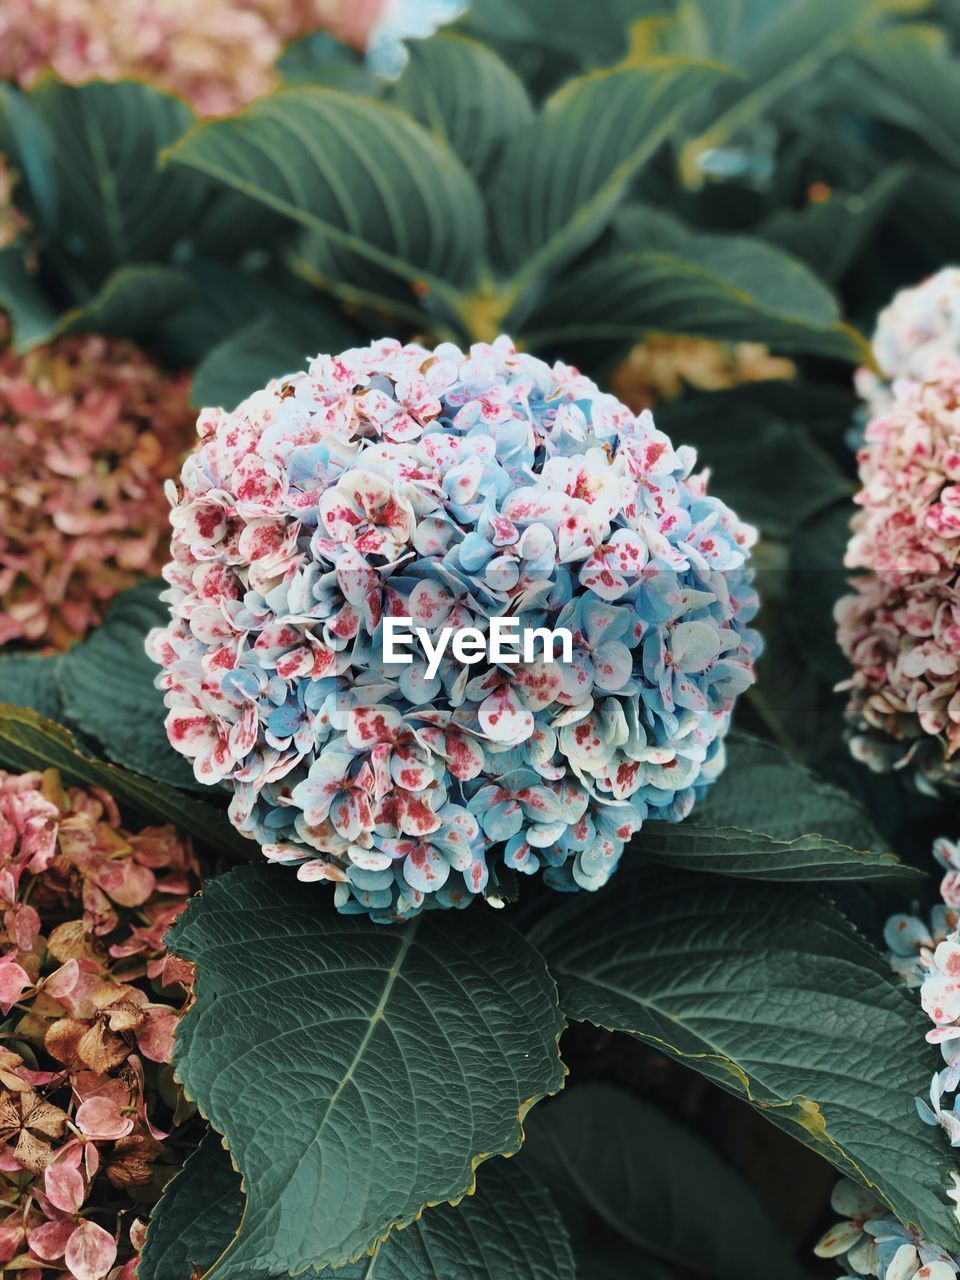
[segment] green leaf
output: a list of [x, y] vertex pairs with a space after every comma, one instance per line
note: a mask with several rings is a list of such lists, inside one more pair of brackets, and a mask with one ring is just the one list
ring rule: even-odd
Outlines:
[[940, 1131], [916, 1124], [913, 1098], [927, 1091], [936, 1060], [924, 1038], [929, 1024], [916, 999], [893, 976], [886, 961], [834, 907], [815, 894], [799, 889], [624, 867], [613, 889], [560, 908], [530, 932], [560, 985], [561, 1004], [568, 1017], [634, 1035], [744, 1097], [766, 1117], [878, 1194], [904, 1223], [913, 1223], [934, 1242], [956, 1251], [960, 1246], [960, 1228], [945, 1195], [954, 1161]]
[[[711, 468], [710, 492], [726, 501], [745, 520], [757, 526], [766, 539], [790, 540], [808, 521], [833, 504], [851, 497], [853, 485], [834, 460], [811, 438], [803, 426], [776, 420], [776, 411], [739, 395], [737, 390], [691, 395], [657, 409], [657, 424], [674, 438], [697, 448], [699, 465]], [[776, 386], [802, 400], [807, 387], [801, 382], [786, 381]]]
[[588, 1234], [594, 1216], [632, 1246], [700, 1276], [723, 1280], [734, 1275], [744, 1280], [799, 1280], [803, 1273], [753, 1193], [732, 1168], [694, 1132], [623, 1089], [606, 1084], [589, 1084], [571, 1089], [533, 1113], [528, 1121], [523, 1160], [530, 1162], [560, 1208], [576, 1242]]
[[357, 335], [343, 318], [332, 312], [318, 312], [313, 317], [289, 315], [283, 318], [266, 316], [256, 320], [213, 348], [195, 370], [191, 393], [192, 403], [198, 407], [214, 405], [232, 409], [251, 393], [265, 386], [271, 379], [302, 370], [313, 357], [321, 352], [334, 353], [352, 345]]
[[480, 177], [489, 167], [506, 140], [532, 119], [532, 109], [524, 86], [511, 69], [484, 45], [452, 34], [442, 34], [427, 40], [411, 41], [408, 47], [409, 61], [394, 90], [395, 101], [428, 129], [445, 140], [468, 168]]
[[[586, 6], [579, 0], [473, 0], [460, 24], [487, 41], [501, 40], [507, 45], [528, 44], [540, 51], [564, 53], [574, 64], [581, 66], [606, 65], [617, 61], [627, 53], [629, 24], [642, 16], [668, 13], [673, 0], [593, 0]], [[510, 48], [511, 62], [516, 59], [516, 51]]]
[[197, 963], [197, 1002], [178, 1030], [175, 1064], [179, 1079], [226, 1142], [243, 1176], [248, 1201], [238, 1237], [207, 1272], [208, 1280], [225, 1280], [252, 1271], [272, 1274], [356, 1260], [395, 1226], [410, 1224], [426, 1205], [458, 1199], [472, 1188], [475, 1167], [492, 1154], [515, 1152], [522, 1140], [521, 1121], [531, 1105], [564, 1082], [556, 1044], [563, 1026], [552, 982], [538, 954], [502, 920], [485, 911], [431, 913], [399, 928], [383, 928], [362, 917], [335, 914], [328, 887], [304, 885], [287, 869], [241, 869], [213, 880], [179, 920], [170, 940], [175, 952]]
[[110, 274], [96, 294], [83, 304], [69, 309], [56, 320], [49, 337], [75, 333], [95, 333], [134, 337], [149, 331], [162, 321], [194, 298], [196, 291], [192, 277], [184, 270], [166, 265], [148, 264], [120, 268]]
[[874, 37], [864, 45], [859, 60], [844, 63], [840, 71], [840, 82], [846, 84], [846, 99], [859, 110], [911, 130], [955, 169], [960, 165], [960, 68], [941, 31], [933, 27], [899, 25]]
[[[54, 160], [55, 144], [50, 131], [26, 95], [10, 84], [0, 84], [0, 148], [22, 174], [28, 193], [27, 207], [35, 213], [37, 220], [51, 231], [56, 227], [59, 194], [56, 181]], [[15, 188], [16, 204], [21, 205], [21, 191]]]
[[383, 84], [365, 63], [359, 51], [337, 40], [328, 31], [318, 30], [288, 44], [275, 65], [286, 84], [293, 85], [309, 84], [345, 90], [358, 95], [377, 96]]
[[799, 647], [821, 679], [831, 687], [849, 676], [849, 665], [837, 642], [837, 627], [833, 615], [836, 602], [850, 591], [851, 572], [844, 567], [843, 559], [850, 536], [850, 520], [856, 509], [850, 500], [834, 505], [819, 513], [802, 526], [790, 546], [789, 559], [790, 572], [784, 604], [785, 622]]
[[632, 343], [653, 330], [730, 340], [764, 342], [774, 350], [824, 355], [857, 363], [870, 358], [867, 341], [842, 321], [835, 297], [801, 262], [758, 240], [739, 236], [691, 235], [677, 251], [615, 252], [571, 271], [524, 322], [525, 340], [533, 347], [567, 346], [577, 343]]
[[8, 703], [18, 707], [31, 708], [46, 718], [61, 721], [65, 718], [58, 676], [63, 655], [50, 656], [36, 654], [10, 653], [0, 659], [0, 703]]
[[[767, 6], [756, 23], [737, 25], [736, 49], [726, 39], [721, 44], [727, 55], [736, 53], [736, 68], [746, 74], [744, 80], [719, 87], [702, 109], [697, 109], [698, 123], [690, 127], [701, 130], [683, 144], [680, 155], [680, 173], [689, 188], [700, 188], [705, 178], [703, 163], [709, 153], [730, 143], [736, 136], [772, 111], [790, 92], [819, 75], [832, 59], [862, 39], [885, 9], [884, 0], [796, 0], [792, 3]], [[695, 0], [709, 28], [712, 24], [709, 14], [718, 7], [709, 0]]]
[[48, 339], [55, 327], [57, 315], [55, 308], [44, 294], [28, 268], [22, 249], [15, 245], [0, 251], [0, 308], [8, 313], [12, 324], [15, 351], [23, 352]]
[[857, 802], [846, 792], [824, 781], [772, 744], [742, 734], [728, 741], [726, 770], [683, 824], [647, 822], [630, 846], [638, 853], [668, 865], [694, 871], [763, 880], [813, 882], [902, 878], [913, 881], [922, 874], [887, 851], [886, 844]]
[[102, 624], [60, 658], [58, 673], [66, 719], [95, 741], [107, 757], [145, 776], [179, 787], [200, 788], [186, 760], [170, 747], [164, 727], [165, 710], [162, 693], [153, 684], [160, 670], [145, 652], [145, 641], [149, 630], [169, 623], [169, 608], [158, 599], [166, 584], [158, 580], [144, 582], [118, 595], [109, 605]]
[[491, 1160], [478, 1171], [476, 1191], [456, 1206], [445, 1205], [427, 1210], [413, 1226], [392, 1235], [378, 1247], [373, 1259], [365, 1259], [335, 1274], [347, 1280], [412, 1280], [417, 1277], [428, 1277], [432, 1280], [573, 1280], [577, 1273], [563, 1223], [547, 1191], [532, 1178], [525, 1160]]
[[645, 67], [595, 73], [570, 81], [549, 100], [541, 114], [510, 140], [490, 184], [489, 201], [499, 257], [506, 269], [517, 272], [517, 291], [549, 269], [555, 268], [589, 245], [604, 228], [633, 179], [659, 148], [689, 104], [727, 74], [724, 68], [708, 63], [663, 58]]
[[[218, 345], [257, 319], [273, 317], [280, 321], [304, 305], [289, 295], [289, 278], [281, 280], [284, 288], [276, 281], [276, 268], [272, 265], [269, 274], [243, 269], [231, 263], [201, 256], [191, 260], [185, 268], [194, 283], [194, 298], [159, 324], [151, 337], [151, 348], [173, 367], [195, 366]], [[239, 202], [244, 199], [229, 191], [222, 194]], [[246, 201], [257, 212], [263, 212], [262, 207]], [[326, 308], [318, 306], [312, 309], [326, 315]]]
[[913, 175], [907, 165], [895, 165], [880, 174], [860, 192], [835, 191], [822, 203], [809, 203], [801, 210], [781, 209], [763, 223], [759, 231], [764, 238], [804, 261], [825, 280], [836, 281], [845, 273], [868, 246], [895, 199]]
[[325, 247], [331, 289], [341, 280], [348, 285], [358, 270], [373, 268], [390, 277], [451, 296], [453, 286], [472, 279], [483, 240], [482, 209], [475, 182], [449, 150], [398, 109], [333, 90], [306, 87], [282, 90], [258, 101], [238, 115], [198, 125], [167, 153], [167, 160], [205, 174], [283, 214], [309, 230]]
[[[421, 1277], [433, 1280], [574, 1280], [574, 1267], [564, 1228], [547, 1192], [532, 1181], [520, 1160], [495, 1160], [484, 1166], [478, 1175], [476, 1192], [456, 1205], [431, 1208], [405, 1230], [393, 1233], [370, 1256], [335, 1272], [345, 1280], [409, 1280]], [[138, 1270], [139, 1280], [161, 1280], [190, 1275], [193, 1266], [205, 1271], [230, 1242], [239, 1227], [244, 1201], [240, 1179], [217, 1135], [211, 1131], [165, 1191], [150, 1219], [146, 1246]]]
[[73, 87], [50, 78], [40, 80], [29, 99], [57, 141], [54, 154], [59, 199], [59, 239], [56, 247], [69, 255], [88, 280], [95, 281], [107, 271], [126, 264], [148, 262], [164, 257], [172, 245], [188, 232], [206, 195], [206, 186], [187, 173], [161, 173], [156, 166], [159, 151], [177, 139], [192, 122], [192, 113], [183, 102], [142, 84], [93, 82]]
[[22, 353], [66, 334], [91, 332], [123, 336], [136, 336], [150, 330], [194, 297], [195, 287], [191, 277], [183, 270], [163, 265], [150, 265], [123, 267], [109, 275], [99, 290], [88, 300], [58, 314], [28, 270], [21, 252], [16, 247], [0, 251], [0, 306], [9, 311], [14, 330], [15, 351]]
[[244, 1200], [240, 1176], [234, 1169], [217, 1133], [209, 1129], [176, 1176], [167, 1185], [150, 1215], [146, 1241], [137, 1270], [138, 1280], [170, 1280], [174, 1277], [187, 1277], [207, 1270], [236, 1234], [242, 1216]]
[[128, 807], [151, 821], [174, 824], [184, 833], [192, 836], [209, 850], [233, 860], [247, 860], [256, 854], [256, 847], [237, 833], [223, 812], [165, 785], [118, 766], [95, 759], [81, 752], [69, 730], [29, 709], [9, 704], [0, 704], [0, 762], [16, 771], [57, 769], [69, 783], [105, 788], [122, 805]]

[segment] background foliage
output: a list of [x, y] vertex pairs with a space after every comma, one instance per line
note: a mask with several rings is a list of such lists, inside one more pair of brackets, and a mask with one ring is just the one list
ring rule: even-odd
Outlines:
[[[952, 1160], [938, 1133], [916, 1125], [912, 1099], [928, 1085], [923, 1016], [874, 945], [889, 909], [928, 894], [922, 874], [931, 836], [953, 827], [954, 808], [854, 766], [844, 743], [832, 618], [853, 486], [851, 369], [871, 359], [865, 334], [890, 294], [955, 258], [960, 174], [960, 5], [909, 0], [477, 0], [454, 28], [414, 45], [401, 78], [382, 82], [335, 44], [292, 46], [280, 64], [287, 84], [229, 118], [197, 122], [185, 104], [141, 83], [39, 84], [1, 93], [0, 147], [20, 176], [14, 195], [27, 226], [0, 255], [0, 294], [19, 351], [76, 331], [134, 336], [170, 368], [193, 367], [193, 403], [227, 405], [314, 355], [385, 334], [469, 343], [505, 331], [539, 355], [562, 358], [631, 393], [629, 353], [651, 333], [765, 346], [796, 365], [796, 378], [685, 391], [656, 408], [657, 425], [698, 448], [717, 492], [762, 531], [758, 562], [766, 651], [722, 780], [688, 823], [645, 826], [608, 892], [563, 901], [528, 887], [500, 919], [477, 911], [391, 930], [335, 916], [325, 893], [253, 864], [214, 879], [175, 929], [173, 947], [198, 965], [197, 1003], [177, 1040], [177, 1072], [232, 1154], [211, 1133], [161, 1200], [149, 1227], [141, 1280], [179, 1280], [195, 1264], [213, 1280], [258, 1280], [331, 1265], [347, 1276], [525, 1280], [675, 1276], [809, 1275], [808, 1247], [828, 1222], [826, 1161], [872, 1189], [904, 1221], [958, 1252], [960, 1228], [945, 1195]], [[63, 656], [7, 655], [0, 663], [0, 761], [13, 768], [54, 765], [151, 818], [175, 819], [215, 867], [251, 856], [225, 820], [225, 794], [203, 794], [167, 746], [142, 638], [162, 614], [155, 582], [119, 597], [99, 630]], [[573, 1078], [565, 1090], [556, 1037]]]

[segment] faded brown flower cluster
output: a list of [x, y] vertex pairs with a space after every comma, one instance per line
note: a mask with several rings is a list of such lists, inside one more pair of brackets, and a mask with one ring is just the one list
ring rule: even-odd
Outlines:
[[100, 620], [104, 605], [119, 592], [162, 566], [168, 533], [168, 505], [163, 492], [164, 481], [177, 473], [182, 457], [195, 435], [194, 415], [188, 404], [189, 377], [168, 375], [132, 343], [95, 336], [67, 337], [19, 357], [8, 343], [0, 317], [0, 646], [12, 643], [30, 648], [65, 649]]
[[176, 1133], [194, 1111], [182, 1097], [169, 1069], [174, 1030], [193, 980], [190, 966], [164, 953], [164, 934], [200, 881], [192, 851], [170, 826], [126, 832], [113, 800], [103, 791], [65, 788], [56, 771], [18, 775], [0, 773], [0, 1169], [0, 1269], [30, 1280], [69, 1276], [77, 1280], [132, 1280], [146, 1213], [178, 1166]]
[[796, 375], [796, 366], [786, 358], [772, 356], [765, 345], [754, 343], [723, 343], [706, 339], [663, 333], [649, 333], [643, 342], [635, 346], [615, 371], [611, 380], [611, 390], [636, 413], [680, 397], [685, 385], [703, 391], [724, 390], [750, 382], [791, 379]]

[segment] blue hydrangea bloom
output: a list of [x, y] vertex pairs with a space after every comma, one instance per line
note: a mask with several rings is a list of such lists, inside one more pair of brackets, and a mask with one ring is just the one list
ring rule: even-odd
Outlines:
[[[312, 361], [307, 371], [278, 380], [229, 413], [207, 409], [199, 419], [200, 442], [172, 492], [173, 560], [166, 570], [171, 621], [148, 640], [169, 710], [167, 732], [203, 782], [232, 786], [231, 820], [274, 861], [295, 866], [301, 879], [330, 879], [338, 908], [391, 922], [430, 908], [501, 901], [504, 870], [543, 877], [556, 890], [597, 889], [609, 879], [629, 839], [648, 817], [680, 822], [724, 766], [723, 742], [737, 696], [751, 684], [760, 641], [749, 625], [758, 605], [746, 559], [755, 536], [694, 472], [694, 450], [674, 447], [647, 412], [637, 416], [570, 366], [546, 365], [503, 338], [462, 351], [448, 343], [429, 350], [388, 340]], [[385, 644], [386, 619], [407, 618], [432, 641], [467, 626], [488, 637], [494, 618], [514, 618], [521, 635], [562, 628], [572, 640], [569, 662], [535, 650], [522, 661], [460, 661], [448, 648], [433, 671], [424, 651], [401, 663]]]

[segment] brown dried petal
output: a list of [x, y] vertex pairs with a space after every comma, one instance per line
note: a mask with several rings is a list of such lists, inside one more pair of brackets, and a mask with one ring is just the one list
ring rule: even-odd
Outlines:
[[98, 1021], [91, 1026], [80, 1039], [78, 1046], [78, 1056], [90, 1069], [100, 1074], [106, 1074], [124, 1062], [129, 1055], [131, 1049], [124, 1040], [110, 1032]]
[[6, 1141], [18, 1132], [22, 1124], [23, 1113], [17, 1096], [4, 1092], [0, 1097], [0, 1141]]
[[14, 1147], [14, 1156], [24, 1168], [34, 1173], [40, 1173], [51, 1161], [53, 1154], [49, 1144], [34, 1135], [28, 1130], [24, 1129], [20, 1134]]
[[47, 945], [48, 953], [63, 964], [71, 959], [82, 959], [92, 954], [92, 950], [87, 940], [84, 922], [80, 919], [63, 922], [54, 928], [48, 938]]
[[75, 1064], [79, 1057], [79, 1045], [88, 1028], [88, 1024], [78, 1019], [64, 1018], [52, 1024], [47, 1030], [44, 1041], [46, 1050], [57, 1060], [69, 1066]]
[[106, 1175], [111, 1184], [119, 1188], [126, 1188], [146, 1185], [151, 1179], [154, 1172], [152, 1163], [163, 1150], [162, 1144], [146, 1135], [129, 1135], [116, 1141], [113, 1152], [105, 1168]]
[[134, 1031], [144, 1023], [146, 1015], [144, 1011], [135, 1004], [129, 1001], [122, 1001], [105, 1009], [104, 1014], [112, 1031], [120, 1033]]
[[25, 1116], [25, 1124], [33, 1132], [53, 1138], [58, 1138], [63, 1136], [68, 1118], [63, 1110], [47, 1102], [38, 1100]]

